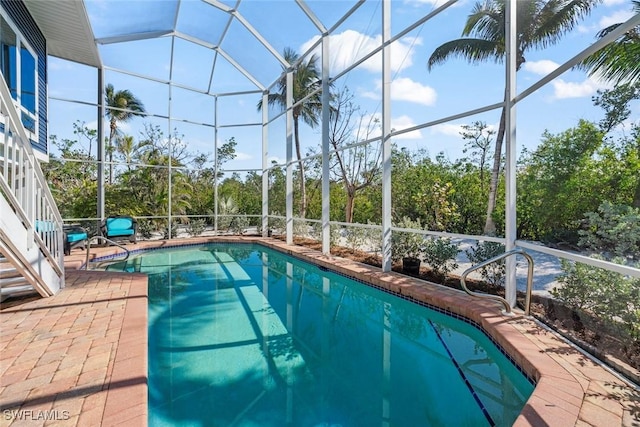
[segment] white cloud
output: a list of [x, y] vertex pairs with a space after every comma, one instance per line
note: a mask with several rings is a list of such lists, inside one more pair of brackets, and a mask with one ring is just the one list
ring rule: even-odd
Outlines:
[[233, 159], [236, 160], [243, 161], [250, 160], [254, 158], [252, 155], [246, 153], [240, 152], [236, 152], [236, 157]]
[[391, 82], [391, 98], [394, 100], [400, 100], [412, 102], [430, 106], [435, 104], [437, 98], [437, 94], [435, 90], [429, 86], [423, 85], [408, 78], [397, 78]]
[[610, 15], [604, 16], [600, 19], [599, 24], [599, 28], [602, 29], [614, 24], [622, 23], [626, 21], [635, 15], [632, 11], [628, 10], [619, 10]]
[[[339, 34], [331, 35], [329, 40], [331, 56], [330, 65], [331, 74], [336, 74], [342, 71], [381, 45], [381, 35], [371, 36], [352, 30], [347, 30]], [[414, 46], [422, 45], [422, 39], [413, 37], [405, 37], [391, 44], [390, 51], [392, 71], [397, 72], [413, 65]], [[378, 73], [381, 68], [381, 54], [379, 53], [370, 58], [359, 66], [369, 71]], [[318, 40], [319, 36], [315, 36], [301, 46], [301, 51], [305, 52]], [[313, 52], [320, 56], [320, 49], [319, 47]]]
[[[417, 124], [408, 116], [404, 115], [391, 119], [391, 128], [395, 131], [399, 131], [404, 129], [411, 128]], [[422, 139], [422, 135], [421, 130], [415, 130], [395, 136], [394, 139], [400, 140], [401, 139]]]
[[462, 128], [462, 124], [444, 123], [433, 126], [429, 128], [432, 134], [441, 134], [445, 135], [450, 136], [460, 137], [460, 133], [463, 129]]
[[524, 70], [531, 72], [535, 74], [544, 76], [550, 73], [555, 70], [560, 65], [555, 62], [550, 60], [541, 60], [537, 61], [529, 61], [524, 63]]
[[[392, 81], [390, 91], [392, 100], [407, 101], [429, 106], [435, 105], [437, 94], [433, 88], [414, 81], [409, 78], [397, 78]], [[382, 80], [375, 80], [376, 90], [362, 92], [361, 95], [366, 98], [377, 100], [381, 100]]]
[[593, 29], [592, 27], [580, 24], [576, 27], [578, 32], [582, 34], [592, 33]]
[[[594, 95], [597, 90], [611, 88], [608, 84], [594, 76], [586, 79], [580, 82], [570, 82], [560, 78], [557, 78], [550, 83], [554, 89], [553, 99], [562, 99], [588, 97]], [[527, 62], [523, 65], [525, 70], [538, 75], [547, 75], [556, 69], [559, 65], [553, 61], [549, 60], [540, 60]]]
[[362, 97], [375, 100], [380, 100], [381, 98], [380, 89], [378, 84], [376, 82], [377, 90], [378, 91], [361, 91], [360, 94]]
[[596, 93], [597, 90], [610, 88], [608, 86], [592, 78], [589, 78], [581, 82], [568, 82], [562, 79], [557, 79], [552, 82], [554, 89], [554, 99], [560, 99], [587, 97], [591, 96]]
[[604, 0], [603, 3], [604, 6], [608, 7], [617, 5], [625, 3], [628, 0]]
[[[431, 134], [436, 135], [443, 135], [453, 137], [462, 138], [461, 134], [464, 130], [462, 126], [471, 124], [469, 123], [444, 123], [433, 126], [429, 128]], [[486, 128], [482, 133], [486, 135], [488, 131], [497, 132], [498, 124], [487, 124]]]
[[[417, 6], [415, 7], [420, 7], [424, 5], [432, 5], [434, 9], [444, 4], [450, 0], [405, 0], [404, 3], [410, 5]], [[464, 5], [466, 2], [466, 0], [462, 0], [455, 3], [450, 7], [458, 7]]]
[[[375, 122], [380, 123], [382, 119], [381, 113], [374, 113], [376, 114], [363, 116], [360, 124], [360, 128], [356, 130], [357, 140], [363, 140], [382, 136], [381, 135], [381, 126], [371, 124]], [[407, 115], [403, 115], [391, 119], [391, 129], [395, 132], [410, 128], [417, 124]], [[394, 135], [394, 140], [400, 140], [421, 139], [423, 138], [421, 130], [415, 130], [395, 136]]]

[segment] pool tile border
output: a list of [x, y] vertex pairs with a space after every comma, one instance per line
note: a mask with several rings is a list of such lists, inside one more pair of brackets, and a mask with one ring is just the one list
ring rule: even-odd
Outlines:
[[[539, 323], [521, 315], [509, 318], [502, 316], [498, 305], [493, 302], [473, 298], [462, 292], [393, 272], [383, 273], [380, 269], [346, 259], [323, 254], [315, 250], [300, 246], [291, 246], [277, 239], [243, 236], [183, 239], [170, 241], [141, 242], [135, 251], [182, 246], [194, 246], [206, 243], [255, 243], [299, 258], [416, 303], [436, 308], [440, 311], [476, 325], [487, 334], [536, 385], [535, 389], [514, 425], [519, 426], [565, 426], [586, 425], [631, 426], [640, 424], [640, 392], [635, 388], [572, 347], [552, 331], [541, 327]], [[99, 251], [100, 256], [114, 255], [120, 250], [112, 247]], [[68, 263], [78, 268], [85, 260], [71, 257]]]

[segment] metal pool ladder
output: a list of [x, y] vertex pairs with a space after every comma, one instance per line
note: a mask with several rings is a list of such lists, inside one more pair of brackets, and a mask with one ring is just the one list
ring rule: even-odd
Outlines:
[[125, 247], [103, 236], [94, 236], [87, 242], [86, 249], [86, 253], [84, 266], [83, 266], [85, 270], [88, 269], [91, 244], [92, 241], [97, 240], [101, 240], [112, 245], [114, 245], [125, 251], [125, 257], [116, 261], [126, 261], [130, 255], [130, 251]]
[[533, 258], [527, 253], [520, 249], [514, 249], [501, 254], [469, 268], [463, 272], [460, 278], [461, 285], [464, 291], [468, 294], [475, 297], [490, 299], [498, 301], [504, 306], [503, 315], [513, 315], [511, 306], [505, 299], [497, 295], [494, 295], [471, 291], [467, 287], [465, 280], [468, 274], [478, 269], [486, 266], [495, 262], [513, 255], [521, 255], [525, 257], [528, 263], [527, 283], [525, 305], [525, 316], [529, 316], [530, 312], [530, 308], [532, 288], [534, 263]]

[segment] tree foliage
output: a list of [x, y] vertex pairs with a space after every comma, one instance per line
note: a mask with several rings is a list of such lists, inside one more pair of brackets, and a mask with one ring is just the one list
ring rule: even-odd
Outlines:
[[[588, 70], [589, 75], [603, 77], [607, 80], [613, 83], [636, 83], [640, 82], [640, 26], [637, 26], [627, 31], [616, 40], [596, 52], [588, 57], [582, 62], [581, 67]], [[603, 38], [618, 28], [623, 23], [615, 23], [601, 30], [597, 35], [598, 38]], [[640, 0], [632, 0], [633, 9], [636, 14], [640, 12]]]
[[[613, 227], [614, 223], [627, 223], [631, 215], [609, 215], [612, 208], [619, 213], [640, 205], [640, 129], [629, 120], [630, 103], [637, 99], [637, 89], [631, 86], [619, 87], [597, 93], [592, 102], [603, 109], [603, 119], [598, 124], [582, 120], [574, 127], [555, 134], [544, 132], [536, 149], [522, 152], [517, 169], [517, 201], [518, 237], [552, 243], [567, 242], [618, 254], [598, 236], [606, 229], [611, 241], [625, 242], [635, 234]], [[139, 136], [123, 135], [116, 144], [113, 181], [106, 184], [106, 214], [127, 214], [141, 217], [140, 225], [145, 234], [166, 229], [169, 210], [174, 222], [180, 222], [197, 232], [201, 226], [196, 220], [212, 226], [216, 205], [221, 214], [227, 206], [234, 206], [231, 216], [258, 226], [262, 210], [262, 174], [258, 172], [224, 172], [226, 163], [236, 158], [237, 141], [233, 136], [219, 146], [215, 155], [189, 152], [189, 143], [176, 127], [167, 136], [158, 125], [145, 124]], [[488, 170], [487, 155], [495, 133], [484, 122], [476, 121], [464, 126], [460, 135], [466, 146], [466, 157], [452, 161], [441, 152], [433, 156], [425, 150], [412, 151], [392, 145], [392, 220], [395, 225], [407, 217], [429, 230], [476, 235], [482, 233], [486, 214]], [[330, 220], [380, 224], [382, 199], [379, 144], [357, 145], [363, 140], [371, 139], [377, 130], [375, 118], [369, 122], [346, 90], [342, 96], [333, 97], [333, 148], [337, 151], [330, 162]], [[67, 218], [94, 218], [97, 214], [97, 164], [92, 149], [96, 144], [97, 133], [81, 122], [72, 124], [73, 138], [59, 140], [54, 134], [50, 142], [58, 151], [44, 168], [63, 216]], [[305, 162], [305, 191], [308, 196], [307, 211], [309, 218], [320, 219], [322, 215], [322, 163], [317, 157]], [[268, 171], [268, 213], [283, 216], [286, 209], [285, 166], [274, 163]], [[498, 236], [504, 231], [504, 179], [500, 174], [496, 191], [496, 205], [493, 216]], [[293, 187], [301, 186], [300, 170], [293, 171]], [[294, 192], [294, 204], [300, 201], [300, 192]]]
[[[597, 2], [592, 0], [533, 0], [525, 2], [519, 2], [516, 11], [516, 71], [519, 71], [526, 60], [524, 53], [531, 49], [543, 49], [555, 44], [568, 32], [576, 26], [582, 18], [588, 15]], [[506, 0], [488, 0], [477, 2], [468, 17], [462, 32], [462, 38], [446, 42], [436, 48], [429, 58], [427, 64], [430, 71], [434, 65], [445, 63], [451, 57], [460, 57], [474, 64], [491, 60], [498, 62], [502, 61], [506, 54], [506, 38], [505, 34], [506, 10]], [[502, 155], [502, 147], [505, 133], [506, 103], [502, 110], [499, 127], [497, 132], [490, 180], [484, 233], [490, 235], [496, 233], [496, 228], [494, 211], [496, 206]]]

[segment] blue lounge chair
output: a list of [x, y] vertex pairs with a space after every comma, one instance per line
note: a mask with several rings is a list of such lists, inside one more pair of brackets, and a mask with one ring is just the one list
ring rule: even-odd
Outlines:
[[[63, 225], [64, 241], [64, 254], [69, 255], [72, 248], [79, 245], [85, 245], [88, 239], [88, 235], [85, 229], [78, 225]], [[55, 223], [51, 221], [35, 220], [35, 229], [42, 235], [54, 231], [56, 227]]]
[[111, 240], [115, 241], [128, 240], [133, 243], [136, 244], [137, 222], [132, 216], [119, 215], [117, 216], [111, 216], [102, 221], [100, 228], [103, 236]]
[[65, 237], [64, 242], [64, 251], [65, 255], [70, 255], [71, 249], [77, 246], [82, 245], [84, 248], [88, 239], [88, 235], [85, 229], [77, 225], [65, 225], [63, 229]]

